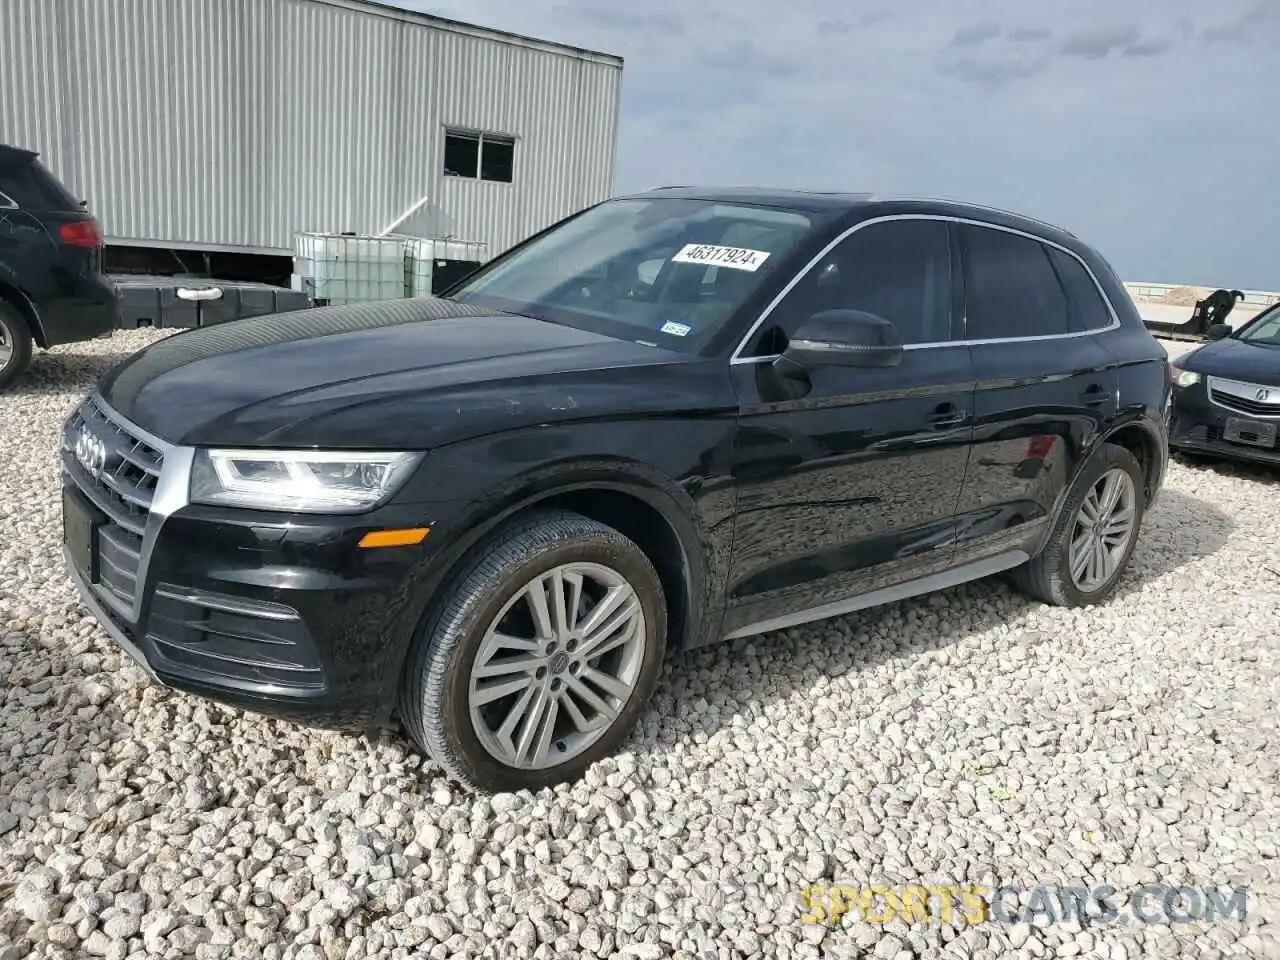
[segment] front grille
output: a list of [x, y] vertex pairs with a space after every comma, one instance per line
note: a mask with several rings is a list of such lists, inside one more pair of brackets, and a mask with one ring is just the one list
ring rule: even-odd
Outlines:
[[[1236, 381], [1228, 381], [1210, 377], [1208, 384], [1208, 398], [1214, 403], [1224, 408], [1251, 416], [1265, 418], [1280, 418], [1280, 387], [1273, 387]], [[1259, 401], [1256, 397], [1259, 392], [1263, 393], [1266, 399]]]
[[[164, 461], [163, 452], [132, 433], [106, 410], [100, 402], [91, 397], [83, 402], [66, 422], [61, 453], [62, 468], [76, 486], [108, 519], [99, 529], [99, 595], [118, 612], [128, 616], [137, 594], [137, 580], [146, 525]], [[82, 432], [87, 432], [102, 442], [107, 454], [100, 470], [93, 474], [77, 457], [76, 446]]]

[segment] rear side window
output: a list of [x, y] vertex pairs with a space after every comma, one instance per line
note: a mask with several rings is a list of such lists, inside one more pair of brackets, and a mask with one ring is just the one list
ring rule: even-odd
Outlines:
[[976, 340], [1058, 335], [1070, 332], [1068, 304], [1045, 246], [1024, 236], [992, 228], [962, 225], [960, 231], [965, 264], [966, 310], [966, 339]]
[[34, 161], [0, 166], [0, 206], [10, 206], [3, 198], [8, 197], [19, 209], [34, 211], [75, 211], [80, 209], [80, 204], [39, 161]]
[[1083, 264], [1076, 257], [1056, 248], [1045, 246], [1068, 299], [1070, 329], [1079, 332], [1105, 328], [1111, 324], [1112, 318], [1108, 308], [1100, 293], [1097, 285]]

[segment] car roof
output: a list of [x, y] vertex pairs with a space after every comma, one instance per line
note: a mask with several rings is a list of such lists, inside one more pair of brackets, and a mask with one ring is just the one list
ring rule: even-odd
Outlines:
[[1059, 243], [1078, 242], [1076, 236], [1063, 228], [1033, 217], [986, 205], [935, 197], [859, 192], [712, 186], [665, 186], [629, 195], [624, 198], [672, 198], [704, 200], [714, 202], [752, 204], [813, 213], [882, 215], [915, 213], [974, 220], [1024, 231]]
[[12, 146], [4, 143], [0, 143], [0, 163], [25, 163], [36, 159], [40, 156], [38, 152], [19, 147]]

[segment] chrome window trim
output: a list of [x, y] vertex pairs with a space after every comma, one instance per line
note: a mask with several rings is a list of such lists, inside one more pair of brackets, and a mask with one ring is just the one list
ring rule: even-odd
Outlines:
[[939, 214], [911, 213], [887, 215], [868, 219], [848, 228], [826, 245], [792, 278], [764, 309], [739, 342], [730, 357], [730, 366], [774, 361], [779, 355], [775, 354], [749, 358], [742, 355], [747, 346], [776, 307], [812, 269], [836, 247], [857, 231], [881, 223], [909, 220], [924, 220], [981, 227], [1017, 235], [1054, 248], [1076, 259], [1093, 282], [1111, 317], [1111, 322], [1108, 326], [1062, 334], [1031, 335], [1023, 337], [948, 340], [903, 345], [904, 351], [983, 345], [1065, 340], [1101, 334], [1120, 328], [1121, 322], [1113, 304], [1089, 265], [1076, 253], [1049, 239], [1021, 230], [970, 218]]

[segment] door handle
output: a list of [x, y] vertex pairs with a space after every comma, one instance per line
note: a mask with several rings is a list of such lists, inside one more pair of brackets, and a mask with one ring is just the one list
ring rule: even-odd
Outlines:
[[1100, 406], [1108, 400], [1109, 395], [1105, 389], [1098, 384], [1094, 384], [1081, 393], [1080, 398], [1081, 402], [1087, 406]]
[[948, 402], [938, 406], [930, 417], [931, 424], [938, 429], [943, 429], [961, 424], [965, 418], [965, 412], [954, 404]]

